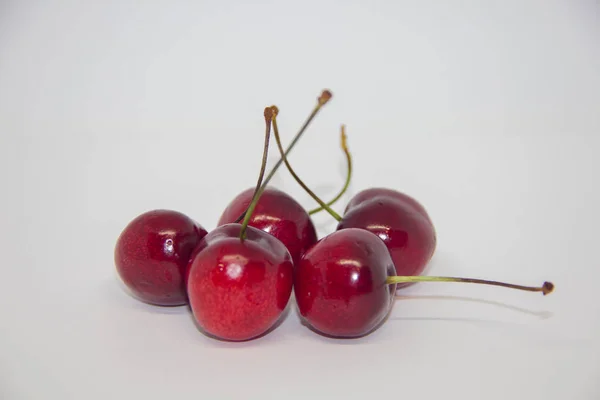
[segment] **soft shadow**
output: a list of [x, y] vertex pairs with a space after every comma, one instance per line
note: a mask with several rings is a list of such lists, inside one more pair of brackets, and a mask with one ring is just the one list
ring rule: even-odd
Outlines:
[[185, 305], [169, 306], [163, 306], [147, 303], [134, 297], [134, 299], [136, 302], [133, 307], [134, 308], [150, 314], [173, 315], [185, 315], [188, 311], [188, 307], [184, 304]]
[[[418, 300], [433, 300], [456, 301], [468, 302], [489, 305], [529, 315], [542, 319], [549, 319], [555, 314], [550, 311], [536, 311], [508, 304], [502, 302], [469, 297], [459, 296], [426, 295], [395, 295], [395, 301]], [[443, 319], [462, 320], [461, 318], [427, 318], [434, 320]], [[418, 320], [422, 318], [409, 318], [400, 317], [391, 319], [414, 319]], [[466, 319], [464, 320], [475, 321], [475, 319]]]
[[394, 317], [389, 319], [392, 321], [420, 321], [451, 322], [457, 322], [475, 324], [482, 324], [505, 325], [513, 325], [517, 323], [503, 321], [486, 319], [475, 318], [459, 317]]

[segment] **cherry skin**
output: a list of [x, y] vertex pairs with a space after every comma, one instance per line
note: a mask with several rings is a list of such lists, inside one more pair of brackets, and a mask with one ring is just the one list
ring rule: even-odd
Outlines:
[[350, 208], [354, 208], [364, 202], [379, 196], [392, 198], [400, 202], [404, 203], [406, 207], [411, 207], [431, 222], [431, 219], [428, 213], [422, 204], [412, 197], [404, 193], [388, 188], [377, 187], [363, 190], [352, 197], [345, 210], [346, 213]]
[[[259, 198], [257, 205], [252, 214], [249, 225], [266, 232], [277, 238], [286, 246], [292, 258], [295, 265], [307, 249], [316, 243], [317, 239], [316, 229], [306, 210], [294, 199], [285, 192], [268, 186]], [[236, 197], [225, 209], [219, 220], [218, 225], [222, 225], [235, 222], [236, 218], [246, 210], [252, 199], [255, 189], [247, 189]]]
[[190, 264], [187, 286], [189, 300], [193, 315], [200, 328], [209, 335], [223, 340], [236, 341], [250, 340], [266, 333], [276, 324], [286, 307], [291, 296], [293, 281], [293, 265], [291, 257], [285, 245], [274, 237], [261, 230], [248, 226], [245, 240], [240, 240], [241, 224], [234, 223], [221, 226], [212, 231], [201, 240]]
[[[396, 274], [402, 276], [412, 276], [421, 274], [432, 257], [436, 247], [437, 241], [435, 229], [428, 214], [423, 206], [411, 197], [394, 190], [379, 188], [374, 188], [360, 192], [351, 199], [337, 228], [339, 230], [349, 228], [360, 228], [368, 230], [378, 236], [386, 245], [390, 253], [396, 269]], [[407, 285], [407, 283], [397, 285], [401, 287]]]
[[384, 243], [374, 234], [363, 229], [347, 228], [330, 234], [322, 239], [305, 253], [294, 272], [294, 290], [299, 311], [305, 323], [314, 330], [330, 337], [351, 338], [363, 336], [371, 332], [381, 324], [389, 312], [393, 303], [396, 286], [386, 284], [386, 279], [396, 274], [391, 256]]
[[203, 227], [182, 213], [170, 210], [153, 210], [142, 214], [130, 222], [121, 233], [117, 241], [114, 254], [114, 259], [117, 271], [122, 280], [135, 297], [147, 303], [163, 306], [172, 306], [183, 305], [187, 303], [187, 296], [184, 283], [185, 271], [191, 255], [194, 248], [207, 233]]

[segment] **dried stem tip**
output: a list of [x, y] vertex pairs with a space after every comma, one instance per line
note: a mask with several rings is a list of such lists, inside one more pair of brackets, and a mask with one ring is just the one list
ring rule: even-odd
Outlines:
[[348, 151], [347, 142], [346, 127], [347, 126], [343, 125], [341, 127], [341, 147], [344, 152], [346, 152]]
[[546, 295], [552, 293], [554, 289], [554, 284], [550, 282], [544, 282], [542, 288], [543, 295]]
[[327, 90], [323, 90], [323, 91], [321, 94], [318, 99], [318, 102], [321, 106], [324, 105], [331, 99], [332, 95], [331, 91]]
[[266, 107], [264, 110], [264, 117], [266, 122], [269, 123], [272, 121], [273, 116], [273, 112], [272, 107]]
[[277, 117], [277, 116], [279, 112], [279, 110], [277, 106], [273, 105], [270, 107], [272, 115], [273, 118]]

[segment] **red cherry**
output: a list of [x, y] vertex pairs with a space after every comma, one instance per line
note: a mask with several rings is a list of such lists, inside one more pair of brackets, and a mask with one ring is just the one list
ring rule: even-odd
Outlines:
[[322, 239], [305, 253], [294, 272], [294, 290], [299, 311], [304, 321], [313, 329], [327, 336], [351, 338], [366, 335], [376, 328], [382, 322], [390, 310], [395, 291], [395, 285], [386, 285], [386, 278], [395, 275], [394, 264], [384, 243], [374, 234], [362, 229], [348, 228], [333, 233]]
[[420, 275], [433, 255], [436, 248], [437, 241], [435, 229], [424, 207], [414, 199], [409, 196], [394, 190], [378, 188], [361, 191], [351, 199], [342, 218], [339, 223], [337, 229], [356, 228], [365, 229], [377, 235], [386, 245], [392, 257], [398, 275], [407, 276]]
[[130, 222], [122, 232], [117, 241], [114, 254], [116, 268], [124, 283], [138, 299], [151, 304], [166, 306], [185, 305], [187, 297], [184, 284], [184, 275], [192, 251], [199, 242], [207, 233], [205, 229], [187, 216], [179, 212], [168, 210], [153, 210], [140, 215]]
[[242, 225], [235, 223], [221, 226], [212, 231], [201, 240], [191, 262], [187, 285], [190, 304], [194, 317], [200, 328], [210, 335], [223, 340], [238, 341], [253, 339], [269, 331], [276, 323], [287, 305], [291, 295], [293, 280], [293, 266], [291, 257], [285, 245], [274, 237], [261, 230], [248, 226], [245, 240], [240, 239]]
[[[293, 262], [297, 263], [306, 250], [317, 242], [317, 235], [313, 222], [305, 209], [294, 199], [286, 193], [268, 186], [262, 193], [249, 221], [249, 225], [269, 233], [278, 239], [286, 246], [292, 257]], [[219, 220], [218, 226], [235, 222], [239, 215], [245, 212], [250, 204], [255, 190], [251, 188], [239, 194], [225, 209]]]

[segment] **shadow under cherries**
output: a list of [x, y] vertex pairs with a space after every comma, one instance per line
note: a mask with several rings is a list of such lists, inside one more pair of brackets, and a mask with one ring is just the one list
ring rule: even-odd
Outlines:
[[[503, 302], [463, 296], [435, 295], [395, 295], [395, 301], [426, 300], [437, 300], [450, 301], [467, 302], [492, 306], [528, 315], [540, 320], [545, 320], [553, 317], [554, 313], [546, 310], [534, 310], [509, 304]], [[433, 321], [438, 320], [472, 322], [499, 322], [501, 321], [487, 320], [483, 320], [479, 318], [457, 317], [390, 317], [391, 320], [429, 320]]]

